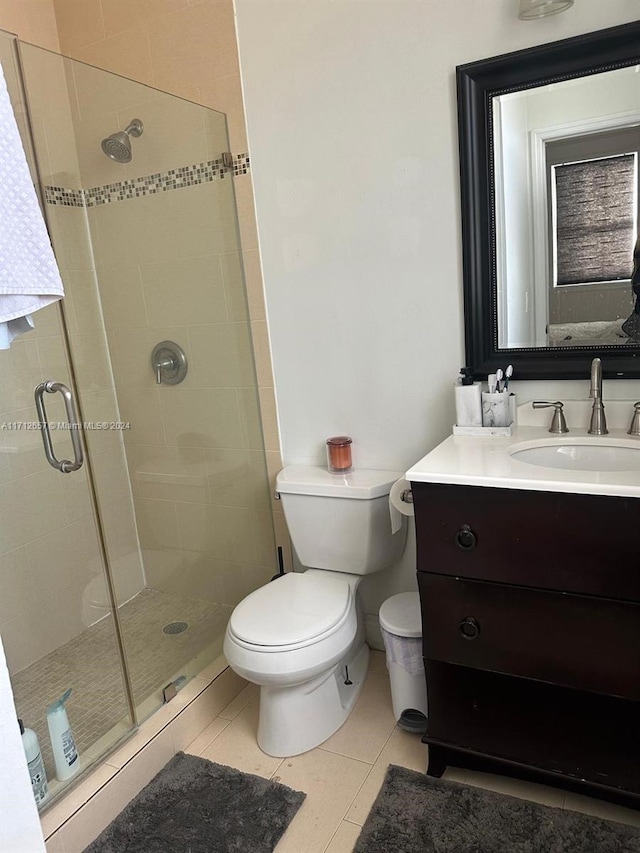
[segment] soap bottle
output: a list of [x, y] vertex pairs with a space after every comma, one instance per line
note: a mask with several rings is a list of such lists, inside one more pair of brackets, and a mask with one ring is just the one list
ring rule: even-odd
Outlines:
[[481, 382], [474, 383], [471, 368], [463, 367], [454, 386], [456, 417], [456, 426], [482, 426], [482, 413]]
[[65, 708], [65, 704], [72, 692], [71, 687], [57, 700], [49, 706], [46, 711], [47, 721], [53, 753], [57, 778], [61, 781], [66, 781], [76, 774], [80, 768], [80, 762], [74, 738], [70, 726], [67, 713]]
[[21, 719], [18, 719], [22, 740], [24, 750], [28, 766], [34, 798], [38, 807], [45, 802], [49, 795], [48, 784], [43, 760], [37, 735], [32, 729], [25, 728]]

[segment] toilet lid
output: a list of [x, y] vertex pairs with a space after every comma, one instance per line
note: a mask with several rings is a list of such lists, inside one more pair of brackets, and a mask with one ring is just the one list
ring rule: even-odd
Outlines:
[[338, 578], [291, 572], [251, 593], [233, 611], [229, 625], [230, 629], [237, 638], [253, 645], [268, 646], [299, 645], [329, 631], [343, 618], [350, 605], [351, 597], [349, 584]]

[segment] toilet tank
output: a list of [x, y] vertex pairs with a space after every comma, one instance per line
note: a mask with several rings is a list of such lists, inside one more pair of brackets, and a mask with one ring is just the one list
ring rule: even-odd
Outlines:
[[276, 477], [276, 489], [280, 496], [291, 539], [301, 563], [308, 568], [316, 568], [361, 575], [383, 570], [398, 560], [403, 551], [406, 538], [406, 522], [397, 533], [392, 534], [388, 498], [392, 484], [401, 476], [403, 472], [361, 469], [345, 474], [332, 474], [320, 466], [286, 466]]

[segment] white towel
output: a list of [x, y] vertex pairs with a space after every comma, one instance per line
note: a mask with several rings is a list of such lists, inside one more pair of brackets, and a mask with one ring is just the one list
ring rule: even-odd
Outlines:
[[11, 323], [63, 297], [63, 286], [34, 186], [32, 181], [2, 69], [0, 64], [0, 324], [5, 324], [0, 335], [0, 348], [6, 349], [15, 336], [33, 326], [30, 318], [20, 323]]

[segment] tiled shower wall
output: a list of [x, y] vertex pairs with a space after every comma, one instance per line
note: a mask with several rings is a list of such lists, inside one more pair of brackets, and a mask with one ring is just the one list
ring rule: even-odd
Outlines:
[[[54, 0], [61, 53], [223, 112], [227, 115], [231, 150], [234, 155], [248, 152], [236, 41], [232, 0], [126, 0]], [[258, 381], [261, 420], [271, 484], [282, 464], [268, 332], [262, 282], [251, 178], [249, 173], [235, 178], [234, 185], [239, 221], [244, 269]], [[279, 502], [272, 502], [277, 544], [282, 546], [288, 567], [291, 560], [288, 534]]]

